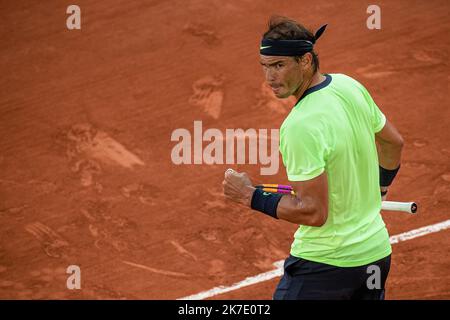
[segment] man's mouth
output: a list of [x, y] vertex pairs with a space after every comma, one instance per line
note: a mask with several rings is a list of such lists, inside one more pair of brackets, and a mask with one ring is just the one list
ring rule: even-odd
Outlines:
[[278, 93], [278, 92], [282, 86], [277, 84], [278, 85], [272, 84], [270, 86], [272, 90], [274, 93]]

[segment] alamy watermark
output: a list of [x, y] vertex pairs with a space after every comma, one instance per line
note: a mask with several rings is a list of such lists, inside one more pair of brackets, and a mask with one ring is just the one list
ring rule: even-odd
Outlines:
[[226, 129], [225, 132], [215, 128], [209, 128], [203, 132], [203, 126], [202, 121], [194, 121], [192, 134], [188, 129], [180, 128], [174, 130], [171, 135], [171, 141], [179, 142], [172, 148], [171, 155], [171, 160], [175, 165], [188, 164], [260, 164], [260, 175], [274, 175], [278, 173], [279, 167], [279, 129]]
[[81, 29], [81, 10], [79, 6], [77, 5], [69, 5], [66, 10], [66, 13], [71, 15], [66, 19], [66, 25], [67, 29], [71, 30], [76, 29]]
[[381, 289], [381, 271], [379, 266], [375, 265], [369, 265], [367, 269], [367, 274], [371, 274], [368, 278], [366, 282], [367, 288], [370, 290], [377, 289]]
[[70, 274], [66, 282], [66, 285], [69, 290], [80, 289], [81, 289], [81, 270], [79, 266], [75, 265], [71, 265], [67, 267], [66, 272], [68, 274]]
[[367, 28], [371, 30], [376, 29], [381, 29], [381, 10], [379, 6], [377, 5], [369, 5], [367, 9], [367, 13], [372, 15], [367, 18], [366, 23]]

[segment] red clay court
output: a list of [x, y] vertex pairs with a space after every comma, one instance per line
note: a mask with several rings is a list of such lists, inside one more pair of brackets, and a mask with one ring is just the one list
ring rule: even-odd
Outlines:
[[[365, 85], [389, 120], [395, 124], [405, 139], [402, 168], [389, 194], [391, 200], [418, 202], [420, 209], [418, 216], [395, 212], [382, 212], [391, 236], [450, 220], [450, 132], [448, 38], [450, 5], [448, 1], [378, 1], [381, 11], [381, 30], [369, 30], [366, 25], [368, 3], [351, 1], [157, 1], [80, 1], [76, 3], [81, 9], [81, 30], [67, 30], [66, 25], [68, 2], [3, 1], [0, 5], [0, 173], [0, 299], [175, 299], [195, 294], [221, 285], [229, 286], [246, 278], [273, 270], [273, 263], [287, 256], [296, 226], [245, 210], [224, 200], [221, 183], [228, 164], [174, 165], [170, 153], [175, 144], [170, 138], [174, 129], [185, 128], [192, 133], [194, 121], [201, 121], [204, 129], [215, 128], [223, 132], [228, 128], [278, 128], [289, 110], [289, 102], [276, 100], [263, 86], [263, 75], [258, 60], [259, 41], [271, 14], [282, 14], [297, 19], [313, 30], [328, 22], [328, 28], [317, 45], [322, 73], [346, 73]], [[387, 285], [387, 299], [450, 299], [450, 230], [442, 230], [393, 245], [392, 267]], [[271, 299], [278, 277], [211, 298], [218, 299]], [[261, 177], [259, 164], [231, 165], [234, 169], [248, 172], [256, 182], [288, 183], [281, 161], [279, 174]], [[67, 290], [66, 267], [77, 264], [81, 268], [82, 290]]]

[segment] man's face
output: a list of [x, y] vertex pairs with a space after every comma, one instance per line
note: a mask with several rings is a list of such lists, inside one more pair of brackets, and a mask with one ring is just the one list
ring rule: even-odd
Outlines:
[[300, 62], [297, 62], [294, 57], [286, 56], [272, 56], [260, 55], [260, 62], [262, 66], [266, 81], [274, 93], [279, 98], [286, 98], [295, 93], [304, 80], [303, 70]]

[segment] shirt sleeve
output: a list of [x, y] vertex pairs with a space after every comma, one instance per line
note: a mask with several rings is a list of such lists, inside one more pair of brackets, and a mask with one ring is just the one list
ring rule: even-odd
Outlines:
[[318, 176], [324, 172], [330, 148], [328, 146], [324, 132], [322, 132], [317, 128], [299, 124], [298, 126], [287, 128], [283, 135], [280, 147], [283, 157], [283, 161], [286, 168], [288, 179], [291, 181], [303, 181], [310, 180]]
[[369, 107], [372, 126], [373, 132], [376, 133], [382, 130], [385, 125], [386, 121], [386, 118], [382, 111], [379, 108], [367, 90], [362, 85], [363, 92], [365, 99], [367, 102]]

